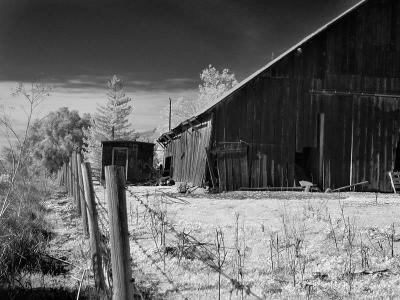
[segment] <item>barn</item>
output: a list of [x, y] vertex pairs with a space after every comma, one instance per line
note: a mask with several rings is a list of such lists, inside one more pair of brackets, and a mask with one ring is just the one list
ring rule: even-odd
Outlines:
[[126, 182], [131, 184], [147, 182], [153, 177], [153, 166], [154, 144], [150, 143], [127, 140], [113, 140], [109, 141], [102, 141], [102, 167], [101, 178], [104, 183], [105, 177], [104, 166], [115, 165], [123, 166], [125, 169]]
[[208, 183], [221, 191], [263, 187], [292, 187], [302, 180], [312, 181], [322, 189], [339, 187], [368, 180], [367, 190], [391, 191], [391, 185], [387, 172], [400, 168], [399, 130], [400, 122], [400, 0], [363, 0], [303, 40], [250, 76], [194, 116], [158, 138], [158, 142], [164, 146], [165, 164], [176, 181], [190, 182], [196, 185]]

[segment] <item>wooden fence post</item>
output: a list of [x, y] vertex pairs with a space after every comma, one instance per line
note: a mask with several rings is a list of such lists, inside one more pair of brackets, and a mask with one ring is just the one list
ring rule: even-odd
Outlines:
[[88, 225], [86, 203], [84, 194], [84, 190], [82, 172], [81, 161], [82, 163], [81, 154], [77, 152], [77, 165], [78, 185], [78, 191], [80, 202], [82, 220], [83, 230], [85, 237], [88, 237]]
[[69, 196], [69, 162], [67, 162], [66, 165], [66, 182], [65, 186]]
[[71, 170], [72, 190], [71, 190], [73, 198], [74, 198], [76, 204], [75, 190], [76, 186], [75, 184], [76, 160], [76, 155], [75, 151], [72, 151], [71, 156]]
[[68, 162], [63, 163], [65, 164], [65, 171], [64, 169], [65, 174], [65, 178], [64, 185], [66, 189], [66, 191], [68, 190], [67, 186], [68, 188]]
[[73, 194], [76, 204], [77, 212], [80, 216], [82, 213], [81, 208], [80, 195], [79, 190], [79, 186], [77, 162], [77, 155], [76, 151], [73, 151], [72, 154], [72, 170], [73, 190]]
[[58, 171], [58, 182], [59, 186], [62, 186], [63, 174], [63, 166], [61, 166], [61, 167]]
[[67, 163], [64, 162], [63, 169], [63, 185], [66, 189], [67, 185]]
[[63, 178], [63, 186], [66, 187], [67, 185], [67, 163], [64, 163], [63, 168], [64, 175]]
[[81, 164], [82, 173], [82, 177], [85, 195], [89, 227], [90, 246], [94, 276], [96, 289], [100, 296], [104, 296], [106, 293], [106, 288], [105, 279], [103, 271], [101, 251], [100, 244], [100, 239], [98, 223], [96, 206], [92, 179], [91, 168], [90, 163], [86, 162]]
[[108, 212], [109, 216], [110, 226], [111, 257], [113, 281], [113, 300], [127, 300], [133, 298], [133, 291], [131, 285], [131, 266], [130, 259], [129, 238], [127, 216], [125, 184], [125, 176], [124, 167], [114, 165], [105, 167], [105, 176], [107, 195]]
[[72, 157], [71, 155], [69, 160], [68, 167], [68, 195], [71, 196], [72, 196]]

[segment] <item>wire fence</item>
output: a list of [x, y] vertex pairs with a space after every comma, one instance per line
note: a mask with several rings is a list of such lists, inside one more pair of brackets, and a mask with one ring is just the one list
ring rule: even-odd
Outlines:
[[[192, 256], [217, 273], [218, 273], [230, 282], [233, 288], [239, 291], [243, 291], [248, 295], [253, 297], [256, 299], [264, 299], [251, 290], [250, 285], [245, 285], [237, 279], [230, 276], [225, 272], [222, 269], [217, 263], [218, 259], [216, 253], [209, 249], [210, 243], [200, 241], [190, 234], [177, 229], [173, 224], [166, 220], [165, 215], [158, 210], [151, 207], [148, 202], [148, 195], [144, 197], [137, 196], [135, 193], [127, 188], [126, 190], [129, 195], [134, 199], [150, 214], [156, 218], [174, 235], [176, 239], [186, 245], [186, 248], [190, 248]], [[155, 191], [154, 198], [156, 198], [158, 192], [160, 193], [162, 201], [168, 204], [175, 203], [188, 204], [188, 201], [175, 196], [169, 195], [161, 191]], [[163, 197], [168, 199], [164, 201]], [[145, 197], [146, 201], [143, 201]]]
[[[138, 207], [142, 209], [142, 220], [144, 225], [142, 229], [147, 235], [147, 244], [142, 243], [143, 239], [138, 238], [134, 231], [130, 235], [130, 240], [143, 255], [170, 287], [165, 293], [174, 293], [181, 294], [185, 291], [180, 289], [180, 285], [175, 282], [173, 274], [167, 274], [170, 267], [166, 265], [166, 255], [171, 254], [176, 256], [179, 260], [188, 255], [194, 265], [198, 261], [221, 277], [226, 279], [231, 284], [231, 290], [235, 290], [242, 294], [242, 299], [246, 295], [256, 299], [264, 299], [251, 290], [250, 284], [245, 284], [240, 276], [232, 277], [225, 271], [221, 264], [221, 249], [225, 251], [236, 249], [227, 247], [223, 244], [219, 245], [216, 252], [214, 243], [201, 241], [190, 232], [178, 229], [167, 217], [166, 209], [168, 205], [177, 204], [188, 205], [188, 200], [166, 193], [159, 189], [155, 189], [154, 194], [145, 193], [140, 194], [125, 186], [125, 191], [130, 200], [136, 201], [137, 205], [136, 222], [138, 223], [139, 214]], [[113, 284], [111, 270], [110, 222], [109, 207], [105, 205], [106, 200], [105, 189], [103, 195], [99, 195], [99, 188], [92, 187], [94, 213], [97, 217], [99, 240], [98, 249], [103, 265], [103, 271], [107, 288], [106, 294], [111, 297]], [[76, 198], [78, 194], [88, 195], [85, 187], [80, 184], [76, 164], [71, 163], [62, 168], [60, 179], [60, 185], [64, 185], [72, 196]], [[154, 297], [151, 293], [138, 286], [137, 282], [133, 281], [134, 294], [142, 299]], [[177, 246], [173, 249], [166, 242], [166, 236], [172, 237]], [[90, 199], [83, 197], [83, 207], [88, 208]], [[149, 239], [156, 248], [155, 252], [148, 249]], [[187, 268], [186, 271], [195, 272], [195, 268]], [[75, 159], [71, 156], [71, 162]], [[147, 271], [141, 270], [142, 274]], [[81, 214], [87, 213], [83, 210]]]

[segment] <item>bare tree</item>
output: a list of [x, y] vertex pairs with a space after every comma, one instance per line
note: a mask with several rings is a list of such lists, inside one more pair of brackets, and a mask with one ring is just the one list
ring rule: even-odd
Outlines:
[[44, 84], [40, 83], [32, 83], [28, 89], [24, 84], [20, 83], [13, 92], [13, 96], [22, 96], [25, 102], [28, 106], [27, 110], [24, 109], [27, 119], [23, 132], [19, 135], [12, 120], [7, 112], [7, 108], [3, 106], [0, 117], [0, 125], [5, 133], [9, 144], [12, 160], [12, 168], [8, 172], [10, 184], [1, 204], [0, 217], [2, 217], [8, 206], [11, 193], [14, 189], [15, 181], [25, 158], [29, 150], [28, 143], [29, 131], [31, 127], [34, 112], [44, 99], [50, 95], [51, 88]]

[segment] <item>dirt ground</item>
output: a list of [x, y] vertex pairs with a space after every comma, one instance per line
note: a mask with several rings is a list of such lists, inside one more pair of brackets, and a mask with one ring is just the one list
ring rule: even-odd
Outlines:
[[[127, 209], [133, 274], [139, 294], [149, 295], [154, 299], [218, 299], [219, 290], [223, 299], [241, 299], [242, 295], [246, 299], [261, 299], [378, 298], [400, 297], [400, 242], [398, 214], [400, 203], [400, 196], [392, 194], [358, 193], [331, 194], [292, 192], [233, 192], [217, 194], [179, 194], [175, 187], [156, 187], [130, 186], [127, 193]], [[83, 238], [80, 220], [74, 212], [72, 200], [64, 197], [48, 201], [49, 217], [54, 227], [55, 237], [51, 243], [50, 254], [68, 261], [73, 265], [70, 272], [61, 276], [42, 279], [45, 285], [54, 287], [61, 286], [76, 290], [84, 268], [90, 268], [87, 240]], [[221, 278], [221, 287], [218, 286], [218, 272], [210, 265], [218, 253], [216, 245], [216, 229], [223, 234], [226, 258], [220, 270], [227, 276]], [[183, 232], [195, 238], [198, 244], [179, 252], [181, 239], [177, 235]], [[148, 205], [155, 213], [164, 213], [165, 245], [162, 241], [162, 224], [142, 204]], [[96, 197], [106, 209], [105, 192], [101, 186], [95, 186]], [[90, 290], [93, 280], [89, 271], [84, 280], [82, 290]], [[107, 225], [104, 212], [99, 214], [102, 223]], [[213, 257], [205, 257], [205, 253], [212, 253]]]
[[81, 220], [76, 211], [73, 199], [68, 197], [64, 190], [59, 189], [53, 193], [53, 197], [45, 201], [46, 213], [46, 219], [49, 224], [52, 234], [44, 257], [48, 262], [48, 268], [47, 272], [29, 275], [30, 281], [29, 289], [23, 291], [19, 291], [17, 299], [60, 299], [58, 300], [76, 299], [81, 281], [82, 281], [81, 289], [79, 292], [79, 299], [88, 299], [88, 295], [92, 294], [93, 278], [90, 271], [89, 241], [84, 237], [82, 227]]
[[[215, 251], [216, 228], [222, 230], [227, 251], [226, 261], [222, 268], [231, 278], [236, 278], [238, 271], [235, 261], [236, 244], [242, 247], [243, 261], [241, 282], [260, 298], [293, 298], [328, 297], [337, 298], [348, 297], [373, 298], [379, 295], [400, 296], [400, 291], [392, 285], [400, 282], [398, 274], [399, 250], [397, 231], [399, 231], [398, 214], [400, 203], [400, 196], [392, 194], [358, 193], [345, 193], [337, 194], [290, 192], [233, 192], [217, 194], [177, 194], [175, 187], [130, 187], [127, 200], [129, 227], [132, 236], [131, 251], [138, 281], [156, 290], [160, 298], [181, 299], [209, 299], [218, 297], [218, 274], [200, 260], [191, 258], [178, 260], [174, 255], [163, 255], [162, 243], [157, 240], [157, 225], [149, 225], [150, 216], [138, 201], [137, 196], [154, 209], [165, 212], [167, 222], [178, 231], [188, 232], [199, 241], [206, 244], [211, 252]], [[239, 299], [241, 294], [227, 279], [223, 279], [221, 286], [222, 299]], [[176, 235], [166, 230], [166, 248], [179, 244]], [[294, 256], [290, 244], [297, 239], [301, 240], [298, 255]], [[235, 215], [239, 215], [239, 242], [236, 237]], [[249, 299], [256, 297], [249, 294]], [[365, 250], [367, 255], [360, 254]]]

